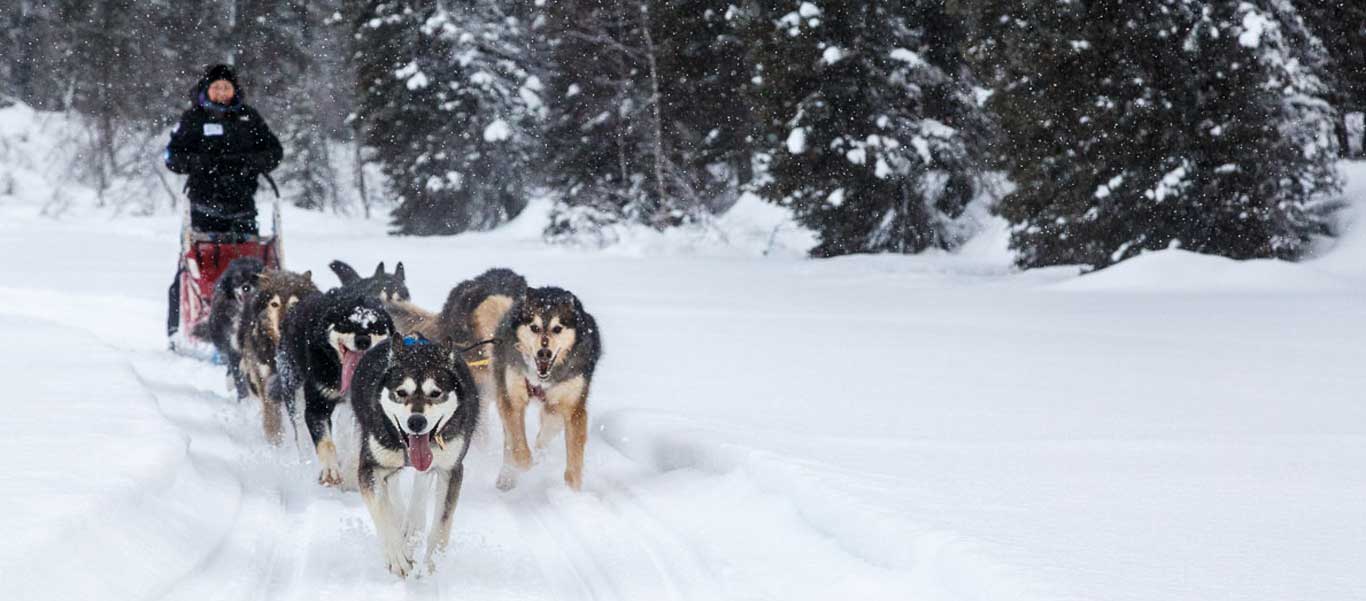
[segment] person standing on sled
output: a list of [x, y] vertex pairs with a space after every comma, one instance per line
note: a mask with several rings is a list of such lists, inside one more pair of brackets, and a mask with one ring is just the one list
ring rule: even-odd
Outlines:
[[[195, 232], [245, 236], [258, 234], [257, 216], [254, 195], [258, 187], [258, 176], [267, 174], [278, 166], [283, 157], [282, 146], [259, 113], [244, 103], [243, 92], [231, 67], [227, 65], [215, 65], [208, 68], [196, 85], [191, 96], [192, 107], [185, 111], [173, 129], [163, 156], [166, 167], [174, 173], [188, 175], [186, 186], [190, 204], [190, 226]], [[179, 323], [179, 280], [177, 276], [169, 292], [168, 334], [175, 334]]]

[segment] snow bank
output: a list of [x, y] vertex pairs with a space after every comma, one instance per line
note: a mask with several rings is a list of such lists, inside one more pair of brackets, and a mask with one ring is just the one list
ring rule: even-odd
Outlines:
[[0, 330], [6, 333], [6, 343], [0, 346], [0, 365], [24, 367], [6, 374], [6, 418], [0, 421], [0, 455], [6, 458], [0, 493], [0, 531], [5, 533], [5, 544], [0, 546], [0, 581], [5, 583], [5, 597], [15, 599], [141, 599], [157, 594], [204, 559], [232, 518], [241, 494], [234, 486], [205, 477], [188, 452], [188, 436], [166, 420], [159, 410], [155, 393], [147, 389], [127, 361], [126, 353], [113, 350], [85, 332], [0, 312]]
[[68, 116], [61, 113], [35, 111], [23, 103], [0, 108], [0, 220], [11, 218], [17, 214], [34, 214], [45, 209], [50, 213], [59, 211], [65, 206], [72, 204], [94, 204], [94, 193], [77, 186], [66, 186], [64, 174], [71, 165], [71, 152], [65, 149], [62, 140], [70, 139], [80, 129]]
[[[606, 227], [577, 243], [572, 239], [566, 247], [624, 257], [700, 256], [717, 257], [768, 256], [803, 257], [817, 242], [814, 232], [795, 222], [790, 211], [767, 202], [752, 194], [743, 194], [728, 211], [699, 223], [660, 231], [644, 225], [624, 224]], [[491, 233], [494, 240], [507, 236], [511, 239], [538, 240], [550, 220], [552, 200], [543, 198], [532, 202], [522, 214], [508, 224]]]
[[[929, 601], [964, 599], [1037, 599], [1038, 586], [990, 556], [989, 546], [954, 532], [917, 523], [883, 499], [871, 499], [869, 494], [891, 482], [876, 473], [882, 466], [865, 463], [857, 473], [811, 460], [810, 448], [788, 454], [793, 447], [774, 433], [725, 427], [657, 412], [628, 410], [612, 412], [596, 420], [602, 439], [622, 454], [653, 469], [677, 474], [666, 493], [647, 490], [640, 493], [655, 503], [673, 502], [667, 513], [684, 522], [679, 530], [694, 535], [690, 543], [704, 549], [709, 546], [753, 547], [775, 574], [742, 574], [742, 580], [787, 583], [791, 589], [769, 590], [777, 598], [826, 598], [851, 595], [875, 599], [891, 598], [892, 591], [901, 598]], [[793, 573], [787, 566], [806, 564], [812, 555], [821, 558], [820, 577], [813, 583], [807, 573]], [[896, 460], [898, 445], [871, 452]], [[762, 519], [730, 523], [732, 515], [766, 516]], [[737, 561], [731, 571], [763, 569]], [[825, 539], [808, 540], [801, 535], [812, 531]], [[696, 472], [708, 474], [708, 479], [688, 475]], [[833, 447], [843, 446], [839, 441], [823, 441]], [[865, 448], [882, 446], [870, 440]]]
[[1338, 215], [1338, 237], [1323, 241], [1317, 254], [1298, 263], [1265, 259], [1241, 261], [1175, 249], [1145, 253], [1117, 264], [1056, 285], [1059, 289], [1083, 291], [1178, 292], [1225, 292], [1238, 293], [1288, 291], [1345, 291], [1366, 281], [1366, 224], [1361, 217], [1366, 214], [1366, 161], [1341, 161], [1338, 166], [1346, 182], [1342, 198], [1345, 206]]
[[1339, 164], [1339, 168], [1345, 179], [1343, 197], [1346, 207], [1339, 213], [1338, 230], [1339, 236], [1327, 244], [1318, 258], [1305, 262], [1309, 266], [1359, 281], [1366, 281], [1366, 161], [1344, 161]]
[[1348, 285], [1340, 278], [1299, 264], [1277, 260], [1255, 260], [1239, 261], [1218, 256], [1173, 249], [1146, 253], [1114, 265], [1057, 285], [1059, 289], [1097, 291], [1190, 292], [1201, 291], [1246, 292], [1288, 290], [1344, 290]]

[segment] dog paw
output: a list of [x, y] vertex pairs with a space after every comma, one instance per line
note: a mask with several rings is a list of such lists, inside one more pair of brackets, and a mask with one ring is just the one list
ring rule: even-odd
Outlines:
[[405, 545], [400, 543], [386, 545], [385, 550], [385, 559], [388, 570], [397, 577], [406, 578], [409, 574], [413, 572], [415, 565], [414, 561], [407, 550]]
[[575, 472], [567, 470], [564, 474], [564, 481], [569, 488], [575, 491], [580, 491], [582, 487], [582, 482], [583, 478], [581, 472]]
[[496, 486], [498, 490], [505, 492], [509, 491], [516, 486], [518, 476], [518, 472], [512, 467], [505, 465], [500, 472], [496, 482]]
[[340, 468], [336, 466], [324, 466], [320, 472], [319, 479], [319, 483], [325, 486], [334, 487], [338, 487], [343, 483], [342, 474]]

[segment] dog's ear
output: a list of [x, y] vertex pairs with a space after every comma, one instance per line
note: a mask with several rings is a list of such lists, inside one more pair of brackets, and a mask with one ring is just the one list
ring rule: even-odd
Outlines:
[[404, 266], [401, 261], [397, 263], [394, 273], [394, 277], [401, 282], [405, 281], [405, 277]]
[[330, 263], [329, 267], [338, 277], [342, 285], [346, 285], [361, 279], [361, 277], [357, 271], [348, 264], [339, 260]]
[[310, 282], [312, 281], [312, 271], [310, 270], [306, 270], [302, 275], [302, 277], [306, 280]]
[[385, 274], [385, 265], [383, 261], [378, 263], [378, 264], [374, 273], [372, 277], [377, 277], [381, 276]]

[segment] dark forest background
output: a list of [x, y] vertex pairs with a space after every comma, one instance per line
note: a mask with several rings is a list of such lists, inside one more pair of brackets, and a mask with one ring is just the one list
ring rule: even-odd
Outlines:
[[748, 192], [785, 207], [820, 237], [815, 256], [953, 248], [972, 232], [962, 223], [967, 206], [1010, 182], [991, 206], [1011, 223], [1011, 242], [1022, 266], [1074, 263], [1103, 267], [1146, 250], [1176, 247], [1234, 257], [1298, 257], [1317, 236], [1331, 235], [1339, 185], [1336, 160], [1360, 149], [1366, 94], [1366, 3], [1355, 0], [562, 0], [511, 1], [361, 0], [12, 0], [0, 6], [0, 98], [42, 110], [76, 112], [89, 124], [87, 135], [73, 141], [79, 176], [102, 190], [121, 177], [168, 179], [148, 149], [158, 147], [206, 64], [235, 64], [249, 103], [261, 110], [283, 140], [289, 157], [277, 175], [298, 207], [349, 212], [388, 209], [395, 234], [438, 235], [494, 228], [522, 212], [533, 192], [547, 192], [555, 204], [546, 235], [551, 240], [593, 240], [622, 223], [662, 229], [708, 222]]

